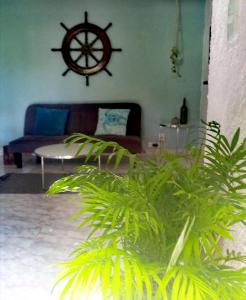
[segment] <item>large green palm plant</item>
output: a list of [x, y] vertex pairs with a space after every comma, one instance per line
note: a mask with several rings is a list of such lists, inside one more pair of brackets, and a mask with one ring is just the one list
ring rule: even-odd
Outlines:
[[192, 148], [186, 156], [179, 156], [164, 152], [154, 159], [142, 160], [131, 154], [127, 150], [112, 142], [105, 142], [79, 134], [76, 134], [67, 139], [68, 144], [81, 141], [81, 150], [87, 143], [92, 145], [87, 158], [99, 156], [109, 146], [114, 154], [108, 157], [115, 159], [116, 169], [124, 156], [129, 159], [129, 171], [121, 177], [113, 172], [90, 166], [80, 166], [77, 172], [54, 183], [49, 190], [50, 195], [67, 191], [79, 193], [81, 197], [81, 207], [74, 218], [81, 218], [81, 226], [88, 226], [88, 237], [73, 251], [71, 259], [62, 263], [57, 282], [64, 284], [60, 299], [72, 299], [143, 300], [175, 300], [246, 299], [245, 268], [235, 269], [229, 266], [228, 262], [235, 260], [244, 263], [244, 255], [232, 251], [222, 252], [220, 245], [221, 238], [233, 240], [230, 229], [233, 224], [244, 221], [246, 213], [245, 209], [246, 147], [246, 139], [239, 143], [240, 130], [238, 129], [230, 142], [221, 134], [219, 126], [215, 121], [206, 126], [204, 134], [205, 139], [200, 148]]

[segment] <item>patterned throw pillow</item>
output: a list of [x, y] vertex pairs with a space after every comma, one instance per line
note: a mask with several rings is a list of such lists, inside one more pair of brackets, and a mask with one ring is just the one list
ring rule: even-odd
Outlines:
[[97, 128], [95, 134], [98, 135], [108, 135], [112, 134], [119, 135], [126, 135], [126, 128], [128, 117], [130, 110], [128, 109], [107, 109], [99, 108], [99, 114]]

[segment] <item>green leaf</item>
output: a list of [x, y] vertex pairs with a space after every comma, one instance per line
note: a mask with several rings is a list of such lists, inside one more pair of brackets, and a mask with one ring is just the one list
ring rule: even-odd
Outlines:
[[137, 299], [142, 299], [143, 297], [143, 277], [138, 264], [134, 257], [131, 261], [132, 266], [135, 279], [135, 284], [137, 296], [140, 297]]
[[181, 288], [182, 277], [182, 273], [180, 272], [178, 272], [175, 277], [172, 285], [172, 298], [170, 299], [175, 300], [180, 300], [179, 296], [180, 286]]
[[102, 262], [101, 262], [97, 264], [93, 270], [92, 274], [91, 274], [90, 278], [86, 284], [86, 289], [89, 300], [93, 291], [97, 288], [98, 288], [98, 284], [100, 277], [100, 275], [102, 267]]
[[192, 281], [190, 281], [188, 285], [187, 292], [187, 300], [189, 299], [190, 300], [194, 300], [192, 299], [196, 300], [195, 297], [195, 292], [194, 287]]
[[129, 209], [125, 209], [124, 216], [125, 234], [128, 235], [129, 229], [129, 224], [130, 214]]
[[[160, 292], [160, 295], [162, 300], [167, 298], [166, 292], [164, 288], [163, 289], [162, 281], [158, 275], [156, 271], [152, 270], [149, 271], [149, 272], [152, 278], [152, 281], [154, 281], [154, 284], [157, 285]], [[156, 291], [155, 299], [159, 299], [157, 298], [158, 296]]]
[[183, 300], [188, 299], [187, 296], [187, 294], [188, 280], [187, 276], [185, 276], [183, 275], [182, 279], [182, 283], [181, 283], [179, 292], [178, 296], [178, 300]]
[[166, 290], [167, 290], [171, 281], [175, 276], [176, 272], [177, 274], [178, 268], [176, 266], [174, 267], [167, 272], [166, 271], [162, 279], [162, 288]]
[[236, 147], [239, 140], [240, 132], [240, 128], [238, 128], [233, 137], [231, 143], [230, 148], [231, 152], [233, 152], [235, 148]]
[[64, 300], [67, 295], [69, 292], [72, 286], [73, 285], [76, 278], [77, 274], [75, 274], [71, 277], [70, 277], [68, 281], [62, 291], [60, 295], [59, 296], [59, 300]]
[[132, 273], [129, 261], [127, 256], [125, 256], [124, 259], [124, 277], [125, 287], [126, 295], [126, 299], [132, 299], [133, 292], [132, 287], [133, 280]]
[[234, 240], [232, 236], [230, 234], [228, 230], [218, 225], [214, 225], [214, 231], [222, 237], [226, 238], [226, 239], [234, 241], [232, 240]]
[[193, 249], [194, 257], [197, 263], [201, 260], [201, 256], [200, 245], [199, 240], [196, 236], [193, 240]]
[[142, 270], [142, 276], [146, 291], [146, 299], [148, 300], [152, 300], [152, 292], [153, 292], [152, 288], [151, 279], [147, 272], [143, 269]]
[[205, 251], [206, 254], [211, 258], [213, 258], [213, 256], [210, 245], [209, 244], [207, 238], [205, 234], [201, 234], [201, 236], [203, 247]]
[[192, 227], [193, 227], [195, 219], [193, 217], [193, 219], [190, 223], [190, 219], [188, 216], [187, 220], [179, 237], [173, 251], [167, 268], [167, 272], [174, 266], [179, 258], [180, 255], [183, 250], [184, 246], [189, 235]]
[[221, 135], [220, 137], [223, 143], [221, 143], [222, 146], [223, 144], [225, 148], [230, 149], [231, 149], [231, 147], [228, 141], [224, 135]]
[[127, 150], [123, 148], [119, 149], [116, 155], [115, 160], [115, 164], [114, 166], [116, 170], [118, 168], [123, 157], [126, 156], [127, 152]]
[[98, 147], [97, 143], [93, 143], [95, 144], [91, 144], [90, 147], [90, 148], [86, 156], [85, 162], [88, 162], [91, 157], [96, 154], [97, 147]]
[[106, 259], [104, 267], [102, 271], [101, 278], [101, 282], [102, 296], [104, 300], [108, 299], [108, 292], [110, 280], [111, 274], [111, 259], [106, 253]]
[[217, 241], [215, 241], [215, 239], [210, 231], [209, 233], [208, 231], [207, 236], [207, 237], [210, 243], [213, 247], [213, 248], [219, 256], [223, 256], [223, 255], [220, 248], [217, 243]]
[[112, 294], [116, 300], [120, 298], [120, 293], [122, 288], [121, 277], [121, 264], [120, 255], [116, 255], [114, 263], [113, 273], [112, 280]]

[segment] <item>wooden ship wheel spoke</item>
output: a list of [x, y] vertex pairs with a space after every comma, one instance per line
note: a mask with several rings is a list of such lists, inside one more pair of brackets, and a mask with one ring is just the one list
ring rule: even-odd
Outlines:
[[112, 23], [110, 23], [103, 29], [98, 26], [88, 22], [88, 14], [89, 13], [85, 12], [85, 19], [84, 23], [76, 25], [69, 29], [63, 22], [59, 24], [65, 29], [66, 33], [63, 39], [61, 48], [53, 48], [50, 50], [57, 52], [61, 52], [64, 60], [68, 68], [62, 73], [62, 76], [66, 76], [66, 75], [70, 70], [80, 75], [85, 76], [86, 80], [86, 86], [89, 86], [89, 77], [96, 74], [101, 71], [105, 71], [110, 77], [113, 74], [107, 69], [107, 65], [109, 62], [113, 51], [122, 51], [122, 48], [112, 48], [109, 38], [106, 32], [112, 25]]

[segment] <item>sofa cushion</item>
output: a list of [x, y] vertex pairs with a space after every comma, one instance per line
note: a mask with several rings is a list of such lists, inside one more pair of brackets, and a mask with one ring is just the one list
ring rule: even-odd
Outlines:
[[115, 135], [126, 135], [126, 128], [128, 117], [130, 110], [128, 109], [109, 109], [99, 108], [99, 115], [96, 132], [94, 133], [97, 135], [106, 135], [110, 134]]
[[34, 135], [49, 136], [57, 136], [64, 135], [66, 126], [67, 119], [69, 111], [68, 109], [58, 109], [41, 107], [37, 107], [32, 134]]
[[33, 153], [36, 148], [52, 144], [61, 143], [65, 141], [63, 140], [69, 136], [65, 135], [67, 136], [41, 136], [28, 135], [21, 137], [10, 142], [9, 145], [9, 151], [12, 153], [16, 152], [29, 153]]

